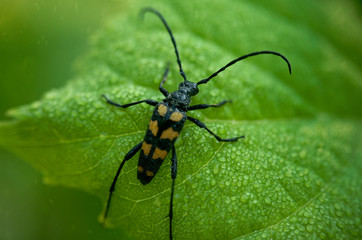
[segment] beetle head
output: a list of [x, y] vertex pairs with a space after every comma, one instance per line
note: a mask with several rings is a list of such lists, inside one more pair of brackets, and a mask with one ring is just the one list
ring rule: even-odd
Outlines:
[[184, 81], [179, 84], [179, 89], [180, 91], [184, 91], [190, 96], [196, 96], [194, 95], [198, 94], [199, 90], [196, 83], [190, 82], [188, 81]]

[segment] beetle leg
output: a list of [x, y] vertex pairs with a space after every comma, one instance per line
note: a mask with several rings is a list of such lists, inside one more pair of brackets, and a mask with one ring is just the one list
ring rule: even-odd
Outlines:
[[172, 186], [171, 190], [170, 207], [169, 214], [170, 224], [169, 222], [170, 228], [170, 233], [169, 231], [170, 236], [170, 240], [172, 239], [172, 228], [173, 210], [173, 201], [174, 189], [175, 181], [177, 174], [177, 158], [176, 153], [175, 146], [173, 146], [172, 149], [171, 169]]
[[231, 100], [225, 100], [217, 104], [200, 104], [192, 106], [191, 105], [188, 109], [188, 111], [201, 109], [205, 109], [211, 107], [219, 107], [227, 103], [232, 102]]
[[187, 119], [191, 121], [201, 128], [204, 128], [206, 130], [215, 137], [218, 141], [229, 142], [235, 141], [239, 139], [239, 138], [243, 138], [246, 136], [241, 136], [233, 138], [225, 139], [223, 139], [214, 133], [209, 129], [208, 129], [204, 123], [197, 119], [193, 118], [189, 116], [187, 116]]
[[163, 85], [167, 79], [167, 76], [169, 71], [169, 67], [170, 63], [168, 61], [166, 68], [161, 82], [159, 86], [159, 89], [162, 94], [166, 97], [170, 94], [169, 93], [163, 86]]
[[144, 102], [150, 105], [155, 106], [159, 103], [158, 102], [154, 100], [150, 99], [143, 100], [139, 101], [126, 104], [122, 105], [114, 102], [109, 99], [106, 95], [103, 94], [102, 97], [103, 97], [108, 101], [106, 102], [114, 106], [118, 107], [127, 108], [127, 107], [142, 103]]
[[105, 223], [110, 206], [110, 205], [112, 194], [114, 191], [116, 182], [117, 182], [119, 175], [126, 161], [130, 159], [141, 149], [143, 141], [142, 141], [132, 148], [125, 156], [118, 169], [116, 174], [114, 178], [111, 186], [109, 190], [109, 194], [105, 212], [104, 214], [103, 223]]

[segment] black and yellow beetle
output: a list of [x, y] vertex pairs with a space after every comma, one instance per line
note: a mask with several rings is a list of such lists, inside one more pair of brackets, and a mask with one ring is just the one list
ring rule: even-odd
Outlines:
[[169, 34], [173, 44], [180, 73], [184, 80], [176, 91], [169, 93], [163, 86], [167, 78], [169, 67], [168, 63], [159, 87], [160, 92], [166, 97], [160, 102], [148, 99], [122, 105], [112, 101], [104, 95], [102, 95], [108, 103], [114, 106], [124, 108], [142, 103], [146, 103], [156, 107], [153, 113], [143, 141], [134, 146], [126, 155], [120, 165], [114, 178], [109, 191], [109, 195], [104, 215], [104, 222], [107, 216], [110, 206], [112, 194], [119, 175], [126, 161], [130, 159], [141, 149], [138, 164], [137, 173], [137, 177], [142, 184], [149, 184], [159, 169], [167, 155], [172, 149], [171, 168], [172, 187], [171, 191], [169, 215], [169, 236], [172, 240], [173, 198], [175, 181], [177, 173], [177, 161], [175, 147], [174, 145], [186, 121], [189, 120], [201, 128], [203, 128], [211, 134], [219, 141], [230, 142], [235, 141], [245, 136], [240, 136], [232, 138], [224, 139], [212, 132], [204, 123], [199, 120], [186, 115], [186, 112], [195, 110], [221, 106], [230, 101], [223, 101], [217, 104], [201, 104], [190, 106], [191, 98], [199, 92], [198, 85], [206, 83], [230, 66], [243, 59], [260, 54], [272, 54], [280, 57], [288, 64], [289, 73], [291, 73], [291, 67], [289, 62], [286, 57], [279, 53], [271, 51], [260, 51], [247, 54], [240, 57], [230, 62], [208, 77], [196, 83], [191, 82], [187, 80], [186, 75], [182, 68], [181, 62], [174, 37], [166, 21], [158, 11], [152, 8], [144, 8], [141, 12], [142, 16], [145, 12], [150, 12], [158, 16], [163, 23]]

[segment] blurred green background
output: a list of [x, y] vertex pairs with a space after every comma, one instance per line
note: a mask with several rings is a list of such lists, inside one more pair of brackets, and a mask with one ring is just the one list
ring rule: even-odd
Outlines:
[[[87, 52], [89, 48], [89, 37], [113, 15], [122, 13], [126, 1], [97, 0], [93, 1], [81, 0], [74, 1], [70, 0], [55, 1], [51, 0], [40, 1], [32, 0], [0, 0], [0, 120], [6, 120], [5, 112], [10, 108], [29, 103], [38, 99], [51, 88], [56, 88], [61, 86], [74, 75], [77, 58]], [[46, 239], [127, 239], [121, 230], [103, 229], [97, 220], [98, 215], [104, 207], [98, 198], [85, 193], [67, 188], [49, 186], [42, 184], [42, 175], [20, 159], [0, 149], [0, 240]]]

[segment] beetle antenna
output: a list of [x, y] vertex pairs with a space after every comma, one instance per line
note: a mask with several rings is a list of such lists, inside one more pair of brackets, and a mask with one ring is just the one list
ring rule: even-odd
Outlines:
[[182, 68], [181, 61], [179, 57], [179, 55], [177, 47], [175, 38], [174, 38], [171, 30], [163, 16], [162, 16], [160, 12], [159, 12], [153, 8], [149, 7], [145, 7], [147, 8], [143, 8], [140, 13], [142, 17], [146, 12], [150, 12], [153, 13], [158, 16], [163, 23], [169, 34], [174, 47], [178, 65], [179, 65], [179, 69], [180, 73], [184, 79], [185, 83], [187, 81], [186, 76]]
[[271, 51], [257, 51], [259, 52], [255, 52], [244, 55], [238, 58], [233, 60], [208, 77], [208, 78], [202, 80], [197, 83], [197, 85], [204, 84], [205, 84], [210, 80], [215, 77], [221, 72], [225, 70], [225, 69], [238, 62], [249, 57], [250, 57], [262, 54], [270, 54], [275, 55], [280, 57], [286, 62], [288, 66], [289, 72], [291, 75], [291, 66], [287, 58], [281, 54], [277, 52]]

